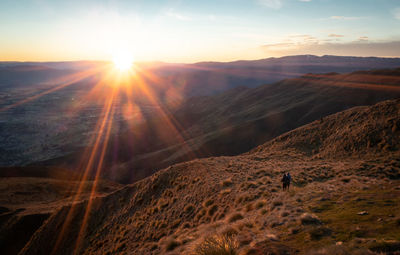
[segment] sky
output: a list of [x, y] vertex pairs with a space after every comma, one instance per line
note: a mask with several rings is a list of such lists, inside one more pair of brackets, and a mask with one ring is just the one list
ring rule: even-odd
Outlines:
[[202, 61], [229, 61], [241, 59], [257, 59], [302, 54], [400, 57], [400, 0], [200, 0], [59, 0], [0, 0], [0, 61], [59, 61], [82, 60], [111, 60], [115, 54], [130, 54], [137, 61], [159, 61], [188, 63]]

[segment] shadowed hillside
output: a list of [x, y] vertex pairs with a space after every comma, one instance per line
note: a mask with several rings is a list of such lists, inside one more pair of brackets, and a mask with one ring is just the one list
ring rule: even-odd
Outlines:
[[[20, 254], [70, 254], [74, 251], [78, 254], [205, 254], [210, 248], [227, 247], [237, 254], [380, 254], [400, 251], [399, 213], [400, 209], [400, 153], [400, 99], [380, 103], [373, 106], [356, 107], [318, 120], [283, 135], [245, 154], [232, 157], [216, 157], [196, 160], [171, 166], [151, 176], [104, 197], [98, 197], [90, 201], [64, 207], [53, 213], [34, 235]], [[282, 174], [290, 171], [293, 177], [293, 183], [290, 191], [280, 191]]]
[[[322, 116], [340, 111], [356, 105], [369, 105], [385, 99], [396, 98], [399, 94], [381, 91], [376, 94], [356, 89], [371, 91], [371, 86], [364, 86], [370, 79], [369, 75], [349, 74], [359, 80], [353, 92], [342, 88], [325, 89], [322, 82], [327, 78], [323, 74], [312, 83], [312, 77], [290, 80], [285, 84], [282, 79], [295, 78], [307, 73], [319, 74], [329, 72], [345, 73], [360, 70], [395, 68], [400, 66], [400, 58], [357, 57], [300, 55], [247, 61], [221, 62], [204, 62], [193, 64], [173, 64], [158, 62], [136, 63], [134, 68], [137, 75], [133, 76], [128, 89], [121, 87], [116, 100], [112, 134], [115, 138], [113, 146], [121, 149], [116, 152], [110, 149], [107, 161], [109, 165], [119, 169], [123, 174], [110, 173], [108, 177], [123, 182], [129, 182], [140, 179], [159, 169], [174, 163], [192, 159], [196, 157], [223, 155], [237, 155], [285, 132]], [[21, 166], [42, 162], [46, 165], [65, 163], [75, 169], [81, 155], [83, 147], [92, 146], [91, 136], [96, 134], [96, 122], [101, 118], [103, 106], [112, 89], [113, 80], [101, 81], [113, 67], [110, 62], [92, 61], [61, 62], [0, 62], [0, 160], [0, 166]], [[384, 74], [377, 81], [383, 84], [392, 84], [397, 74]], [[338, 75], [336, 80], [325, 85], [332, 86], [347, 75]], [[346, 100], [341, 100], [341, 89], [350, 95]], [[189, 144], [184, 150], [182, 144], [183, 140]], [[264, 130], [263, 135], [249, 136]], [[308, 91], [301, 88], [300, 84], [307, 85]], [[255, 87], [273, 83], [274, 90], [271, 86]], [[327, 98], [330, 105], [321, 105]], [[231, 140], [229, 135], [235, 135], [237, 139]], [[135, 173], [129, 173], [128, 169], [136, 169]], [[163, 110], [164, 116], [156, 115]], [[146, 125], [137, 125], [148, 120]]]
[[[111, 169], [108, 173], [108, 177], [122, 182], [132, 182], [147, 176], [159, 169], [175, 163], [190, 160], [195, 158], [224, 155], [236, 155], [247, 151], [283, 133], [328, 115], [359, 105], [370, 105], [386, 99], [392, 99], [400, 97], [400, 69], [368, 71], [345, 74], [310, 74], [297, 78], [285, 80], [280, 82], [251, 89], [240, 87], [215, 96], [193, 98], [176, 107], [163, 109], [166, 115], [148, 119], [143, 125], [135, 126], [111, 139], [108, 156], [108, 162]], [[46, 163], [56, 164], [72, 160], [78, 156], [74, 154], [69, 157]]]
[[[79, 182], [80, 176], [73, 172], [66, 170], [42, 167], [9, 167], [7, 168], [0, 168], [0, 247], [2, 254], [17, 254], [19, 250], [23, 248], [30, 238], [51, 215], [53, 213], [63, 206], [76, 202], [87, 200], [91, 193], [93, 186], [93, 181]], [[104, 195], [116, 190], [122, 185], [102, 180], [97, 183], [96, 196]], [[77, 192], [79, 187], [81, 187], [81, 191]]]

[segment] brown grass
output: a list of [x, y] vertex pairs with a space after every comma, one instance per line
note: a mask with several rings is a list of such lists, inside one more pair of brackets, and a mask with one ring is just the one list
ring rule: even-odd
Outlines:
[[228, 220], [230, 223], [240, 220], [244, 218], [242, 214], [238, 213], [235, 213], [231, 215]]
[[193, 255], [234, 255], [238, 254], [238, 246], [239, 246], [237, 242], [233, 236], [225, 235], [218, 235], [207, 238], [194, 249]]

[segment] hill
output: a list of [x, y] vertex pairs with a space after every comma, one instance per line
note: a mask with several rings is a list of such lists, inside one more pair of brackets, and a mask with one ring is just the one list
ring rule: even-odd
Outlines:
[[[330, 89], [326, 89], [321, 77], [320, 84], [310, 77], [279, 82], [283, 79], [299, 77], [306, 73], [320, 74], [327, 72], [345, 73], [353, 71], [400, 67], [399, 58], [366, 58], [304, 55], [256, 60], [221, 63], [172, 64], [164, 63], [137, 63], [135, 67], [136, 75], [131, 83], [129, 91], [122, 89], [116, 100], [112, 134], [116, 145], [121, 148], [116, 157], [109, 151], [108, 163], [123, 172], [129, 169], [137, 169], [136, 174], [125, 173], [120, 176], [109, 177], [122, 182], [131, 182], [147, 176], [156, 170], [177, 163], [199, 157], [225, 155], [237, 155], [265, 142], [278, 135], [323, 116], [357, 105], [370, 105], [381, 100], [397, 98], [398, 92], [377, 91], [368, 86], [342, 90], [350, 95], [360, 94], [360, 98], [353, 96], [341, 101], [340, 87], [328, 83]], [[104, 103], [111, 92], [110, 81], [102, 82], [112, 68], [108, 62], [79, 61], [75, 62], [0, 62], [0, 160], [0, 166], [24, 166], [41, 162], [46, 165], [65, 163], [67, 167], [75, 168], [84, 147], [91, 146], [91, 138], [97, 122], [101, 117]], [[366, 74], [351, 84], [366, 85], [371, 77]], [[396, 75], [382, 75], [380, 83], [395, 81]], [[333, 103], [319, 108], [319, 99]], [[230, 143], [230, 133], [238, 137], [237, 142]], [[256, 135], [252, 138], [249, 134], [265, 130], [262, 135]], [[329, 93], [333, 91], [336, 101], [332, 102]], [[278, 85], [255, 88], [263, 84]], [[149, 121], [144, 125], [135, 125], [143, 121]], [[183, 150], [182, 141], [189, 145]], [[125, 144], [130, 139], [138, 142]], [[308, 90], [299, 84], [307, 85]], [[313, 109], [308, 114], [306, 109]], [[344, 76], [337, 75], [338, 80]], [[314, 96], [317, 100], [313, 106]], [[165, 131], [159, 127], [167, 127]]]
[[[226, 155], [237, 155], [248, 151], [284, 133], [330, 114], [342, 111], [355, 106], [366, 105], [371, 105], [383, 100], [400, 98], [400, 69], [390, 69], [339, 74], [308, 74], [298, 78], [284, 80], [277, 83], [264, 85], [253, 89], [240, 87], [212, 96], [192, 98], [175, 107], [163, 108], [162, 114], [150, 117], [141, 125], [131, 127], [128, 131], [121, 132], [110, 140], [109, 150], [107, 160], [110, 170], [108, 177], [121, 182], [132, 182], [148, 176], [157, 170], [168, 166], [172, 164], [197, 158]], [[46, 164], [60, 164], [76, 159], [80, 152], [69, 156]]]
[[94, 183], [93, 181], [88, 181], [80, 182], [81, 176], [73, 172], [67, 170], [41, 167], [10, 167], [6, 168], [0, 168], [0, 248], [3, 254], [17, 254], [25, 245], [31, 237], [48, 218], [61, 207], [74, 203], [87, 200], [92, 195], [101, 196], [112, 192], [120, 188], [121, 185], [107, 181], [101, 180], [95, 184], [97, 188], [95, 192], [92, 191]]
[[[125, 187], [111, 194], [61, 208], [48, 219], [35, 233], [20, 254], [111, 254], [208, 254], [209, 249], [231, 248], [233, 254], [356, 254], [393, 253], [400, 251], [400, 160], [400, 99], [369, 106], [357, 107], [328, 116], [284, 134], [256, 148], [248, 153], [231, 157], [211, 157], [174, 165], [136, 183]], [[281, 191], [281, 175], [289, 171], [293, 177], [293, 184], [289, 191]]]

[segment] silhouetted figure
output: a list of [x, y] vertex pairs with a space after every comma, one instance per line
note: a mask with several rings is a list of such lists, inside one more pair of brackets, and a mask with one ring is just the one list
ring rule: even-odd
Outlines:
[[291, 176], [289, 172], [288, 172], [286, 176], [286, 182], [287, 180], [286, 187], [289, 191], [291, 180]]
[[284, 172], [284, 174], [281, 180], [282, 184], [282, 187], [283, 191], [286, 189], [287, 185], [287, 176]]

